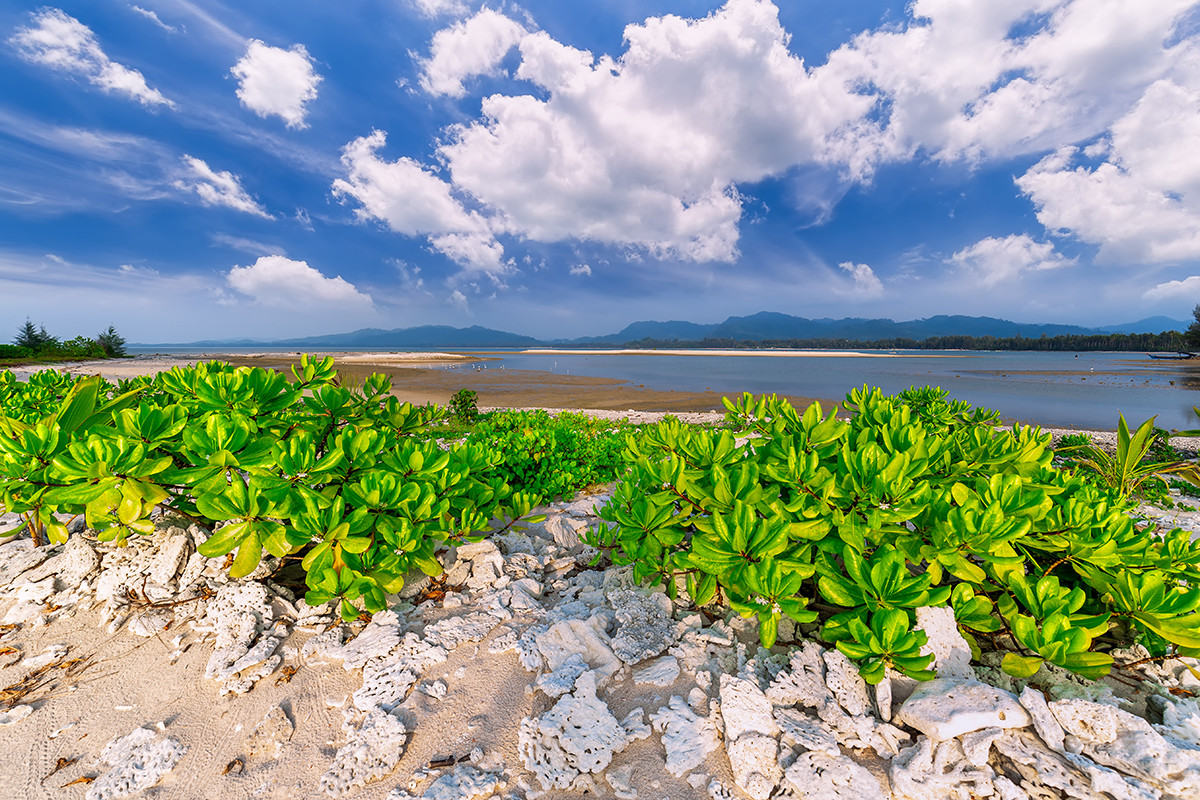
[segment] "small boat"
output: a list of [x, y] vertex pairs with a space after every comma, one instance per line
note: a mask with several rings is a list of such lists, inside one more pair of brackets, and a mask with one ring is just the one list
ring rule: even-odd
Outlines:
[[1146, 355], [1153, 359], [1164, 360], [1187, 360], [1195, 358], [1195, 354], [1188, 352], [1175, 352], [1173, 353], [1146, 353]]

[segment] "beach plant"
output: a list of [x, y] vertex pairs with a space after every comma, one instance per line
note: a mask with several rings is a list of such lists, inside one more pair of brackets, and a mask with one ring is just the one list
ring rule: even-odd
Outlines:
[[[1123, 416], [1119, 415], [1116, 449], [1112, 454], [1092, 442], [1060, 448], [1058, 452], [1066, 456], [1075, 464], [1091, 472], [1099, 481], [1118, 492], [1122, 499], [1132, 498], [1149, 480], [1162, 484], [1156, 476], [1174, 474], [1200, 487], [1200, 471], [1195, 463], [1179, 459], [1178, 454], [1169, 444], [1165, 432], [1155, 427], [1155, 417], [1145, 420], [1132, 435]], [[1159, 458], [1155, 458], [1156, 444]]]
[[[724, 599], [741, 616], [758, 618], [761, 644], [774, 645], [782, 618], [819, 626], [819, 636], [857, 662], [866, 680], [878, 683], [889, 668], [921, 680], [932, 676], [915, 612], [923, 606], [949, 606], [977, 658], [984, 649], [1004, 651], [1002, 667], [1011, 674], [1028, 676], [1047, 662], [1093, 679], [1109, 671], [1113, 644], [1140, 642], [1155, 656], [1200, 654], [1200, 592], [1191, 588], [1200, 574], [1200, 546], [1183, 531], [1138, 530], [1128, 513], [1133, 505], [1121, 488], [1084, 480], [1082, 472], [1055, 468], [1049, 435], [1031, 427], [996, 428], [997, 414], [950, 400], [941, 389], [915, 389], [893, 397], [866, 386], [848, 393], [840, 416], [816, 403], [801, 411], [774, 395], [726, 400], [730, 430], [697, 429], [667, 420], [626, 441], [630, 470], [600, 514], [606, 522], [584, 536], [604, 560], [631, 567], [635, 580], [664, 586], [668, 594], [702, 607]], [[1126, 453], [1141, 447], [1145, 437], [1127, 440]]]
[[265, 370], [209, 361], [114, 385], [97, 376], [78, 378], [43, 370], [21, 383], [9, 372], [0, 372], [0, 508], [19, 514], [23, 523], [6, 535], [27, 531], [36, 544], [66, 541], [69, 520], [81, 516], [101, 541], [124, 542], [154, 532], [154, 513], [177, 514], [209, 526], [213, 533], [197, 550], [207, 557], [231, 556], [230, 575], [243, 578], [258, 569], [265, 555], [302, 562], [310, 605], [339, 599], [343, 618], [384, 609], [386, 593], [397, 592], [412, 569], [435, 575], [442, 571], [436, 552], [445, 544], [481, 539], [493, 520], [509, 528], [541, 501], [537, 496], [513, 490], [504, 479], [496, 453], [474, 444], [440, 445], [420, 435], [447, 414], [444, 409], [398, 402], [385, 375], [372, 375], [353, 388], [341, 386], [332, 360], [303, 357], [288, 376]]
[[479, 415], [477, 403], [477, 395], [475, 391], [463, 388], [455, 392], [450, 399], [449, 406], [451, 415], [457, 422], [469, 425], [475, 423]]
[[593, 484], [610, 482], [621, 475], [625, 466], [624, 454], [627, 425], [567, 412], [552, 415], [543, 410], [494, 412], [480, 417], [475, 427], [466, 438], [466, 443], [484, 448], [498, 459], [497, 467], [514, 489], [548, 498], [561, 497]]

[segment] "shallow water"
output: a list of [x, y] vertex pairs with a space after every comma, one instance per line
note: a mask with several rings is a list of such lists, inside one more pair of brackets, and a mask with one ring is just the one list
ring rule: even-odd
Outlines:
[[[1115, 430], [1119, 413], [1133, 426], [1154, 415], [1160, 428], [1186, 429], [1200, 427], [1192, 406], [1200, 405], [1200, 360], [1177, 362], [1150, 359], [1143, 353], [1076, 353], [945, 351], [902, 351], [890, 357], [823, 352], [820, 356], [767, 357], [734, 350], [728, 355], [704, 355], [535, 353], [471, 350], [488, 357], [487, 367], [613, 378], [654, 389], [688, 391], [775, 393], [840, 400], [853, 388], [867, 384], [895, 393], [911, 386], [941, 386], [953, 397], [1000, 412], [1007, 419], [1057, 427]], [[267, 352], [267, 348], [227, 348], [221, 352]]]

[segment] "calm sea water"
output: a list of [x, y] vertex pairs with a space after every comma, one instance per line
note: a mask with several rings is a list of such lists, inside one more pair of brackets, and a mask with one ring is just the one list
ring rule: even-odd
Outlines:
[[[786, 394], [840, 400], [850, 389], [867, 384], [895, 393], [911, 386], [941, 386], [953, 397], [999, 411], [1005, 418], [1053, 427], [1115, 429], [1119, 413], [1133, 426], [1154, 415], [1160, 428], [1200, 428], [1193, 406], [1200, 405], [1200, 363], [1153, 360], [1143, 354], [926, 351], [900, 351], [896, 356], [824, 355], [817, 357], [765, 357], [734, 353], [730, 355], [587, 355], [564, 352], [541, 354], [499, 351], [489, 353], [488, 368], [519, 369], [613, 378], [652, 388], [692, 391], [710, 390], [736, 396], [742, 392]], [[264, 348], [227, 348], [224, 352], [243, 350], [261, 352]]]

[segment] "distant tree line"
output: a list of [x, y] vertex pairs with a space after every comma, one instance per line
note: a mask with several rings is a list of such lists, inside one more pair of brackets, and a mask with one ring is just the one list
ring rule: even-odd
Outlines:
[[75, 359], [93, 359], [122, 357], [126, 355], [125, 340], [110, 324], [107, 330], [92, 338], [80, 336], [67, 340], [61, 340], [48, 332], [44, 325], [36, 325], [29, 318], [19, 329], [11, 344], [0, 344], [0, 360], [36, 360], [53, 361]]
[[1196, 324], [1197, 342], [1193, 344], [1186, 334], [1171, 331], [1155, 334], [1091, 334], [1044, 336], [1035, 338], [956, 335], [928, 337], [920, 340], [902, 337], [868, 340], [833, 338], [746, 340], [723, 338], [708, 338], [690, 341], [644, 338], [621, 345], [642, 348], [682, 348], [763, 349], [772, 348], [841, 350], [860, 349], [1066, 351], [1122, 351], [1133, 352], [1182, 351], [1186, 346], [1200, 349], [1200, 318]]

